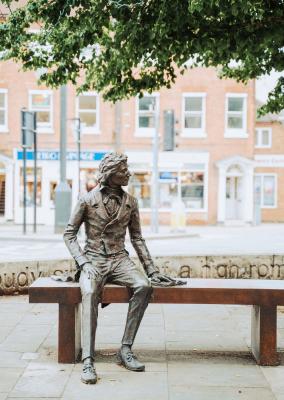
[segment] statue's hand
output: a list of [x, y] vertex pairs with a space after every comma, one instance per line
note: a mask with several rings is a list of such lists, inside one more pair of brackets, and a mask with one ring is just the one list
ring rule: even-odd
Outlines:
[[83, 264], [83, 270], [87, 275], [89, 279], [97, 279], [99, 277], [99, 273], [98, 272], [90, 262]]
[[155, 286], [171, 286], [182, 285], [186, 284], [186, 282], [172, 278], [166, 275], [162, 274], [158, 272], [154, 272], [150, 277], [152, 285]]

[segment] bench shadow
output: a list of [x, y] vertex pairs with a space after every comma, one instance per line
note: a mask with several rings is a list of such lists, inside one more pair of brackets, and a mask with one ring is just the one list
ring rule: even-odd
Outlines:
[[[192, 363], [199, 363], [204, 362], [228, 364], [251, 365], [257, 365], [250, 351], [187, 351], [169, 350], [165, 351], [157, 350], [140, 350], [137, 347], [134, 351], [141, 361], [146, 362], [157, 362], [180, 361], [189, 361]], [[96, 360], [99, 362], [112, 363], [116, 361], [116, 353], [118, 348], [102, 350], [102, 349], [96, 352]], [[279, 352], [280, 365], [284, 366], [284, 351]]]

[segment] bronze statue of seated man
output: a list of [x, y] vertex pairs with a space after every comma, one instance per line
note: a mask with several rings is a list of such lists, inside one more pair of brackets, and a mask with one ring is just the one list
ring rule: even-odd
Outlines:
[[[132, 346], [138, 329], [152, 294], [152, 285], [171, 285], [182, 283], [160, 273], [158, 269], [154, 264], [141, 233], [140, 221], [137, 200], [121, 188], [127, 185], [131, 175], [128, 169], [127, 156], [123, 154], [109, 153], [102, 160], [99, 166], [98, 186], [83, 196], [78, 202], [72, 214], [64, 233], [65, 242], [78, 267], [80, 285], [82, 296], [82, 349], [83, 371], [80, 379], [85, 383], [94, 384], [98, 380], [94, 366], [95, 350], [95, 337], [97, 325], [98, 307], [104, 285], [108, 282], [129, 287], [132, 294], [130, 298], [126, 324], [121, 346], [117, 356], [118, 362], [126, 368], [133, 371], [144, 371], [145, 367], [135, 356], [132, 351]], [[143, 267], [137, 267], [131, 260], [125, 247], [125, 236], [128, 227], [131, 241]], [[78, 231], [82, 223], [85, 223], [86, 240], [84, 250], [79, 246], [77, 238]]]

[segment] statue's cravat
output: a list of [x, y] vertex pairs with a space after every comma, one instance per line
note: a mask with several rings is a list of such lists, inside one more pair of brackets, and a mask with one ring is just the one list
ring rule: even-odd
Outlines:
[[110, 217], [114, 217], [117, 214], [121, 204], [122, 200], [122, 191], [120, 190], [114, 190], [110, 188], [106, 187], [105, 187], [103, 191], [103, 202], [107, 212]]

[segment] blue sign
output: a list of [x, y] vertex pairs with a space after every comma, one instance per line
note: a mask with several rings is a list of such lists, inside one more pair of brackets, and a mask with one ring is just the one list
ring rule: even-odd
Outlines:
[[178, 176], [177, 178], [176, 173], [171, 172], [167, 172], [165, 171], [166, 172], [161, 172], [160, 175], [160, 180], [170, 180], [175, 181], [177, 182], [178, 180]]
[[[44, 161], [59, 161], [60, 159], [60, 152], [58, 151], [38, 151], [37, 154], [37, 160]], [[80, 160], [83, 161], [99, 161], [103, 158], [106, 153], [107, 152], [97, 152], [85, 151], [81, 151], [80, 156]], [[70, 161], [77, 161], [78, 159], [78, 153], [75, 151], [68, 151], [66, 155], [67, 160]], [[27, 150], [26, 155], [27, 160], [34, 160], [34, 152], [32, 151], [28, 151]], [[18, 149], [17, 154], [17, 160], [23, 160], [23, 151]]]

